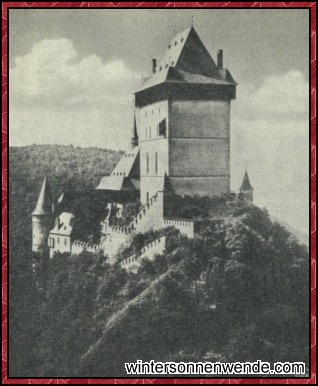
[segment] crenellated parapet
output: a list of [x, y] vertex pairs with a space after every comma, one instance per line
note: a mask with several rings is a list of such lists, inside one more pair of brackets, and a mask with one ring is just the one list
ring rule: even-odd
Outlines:
[[162, 255], [166, 247], [166, 236], [164, 235], [154, 240], [150, 243], [146, 245], [137, 253], [127, 258], [119, 263], [121, 267], [129, 271], [136, 271], [140, 265], [142, 260], [145, 258], [152, 260], [154, 259], [156, 255]]
[[71, 254], [77, 255], [85, 251], [93, 253], [97, 253], [100, 249], [100, 245], [96, 244], [93, 244], [79, 240], [75, 240], [72, 242], [71, 249]]

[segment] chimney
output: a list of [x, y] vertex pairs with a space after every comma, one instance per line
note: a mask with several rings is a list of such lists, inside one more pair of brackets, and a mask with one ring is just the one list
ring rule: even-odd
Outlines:
[[157, 61], [154, 57], [152, 60], [152, 70], [154, 74], [156, 72], [157, 62]]
[[220, 49], [218, 50], [217, 51], [217, 66], [221, 69], [223, 69], [223, 51], [224, 50]]

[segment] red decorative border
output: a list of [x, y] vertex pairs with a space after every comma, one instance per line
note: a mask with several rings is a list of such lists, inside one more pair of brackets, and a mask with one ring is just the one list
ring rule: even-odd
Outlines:
[[[211, 384], [282, 384], [286, 383], [305, 384], [316, 384], [316, 247], [316, 122], [316, 2], [157, 2], [153, 3], [149, 2], [3, 2], [2, 7], [2, 130], [2, 234], [2, 335], [2, 382], [6, 384], [25, 384], [29, 383], [36, 384], [57, 383], [74, 384], [146, 384], [184, 384], [196, 384], [200, 383]], [[53, 8], [65, 7], [70, 8], [84, 7], [113, 8], [176, 8], [219, 8], [223, 7], [232, 8], [306, 8], [311, 10], [310, 28], [311, 32], [311, 60], [310, 64], [311, 78], [311, 171], [310, 177], [311, 216], [311, 335], [311, 371], [310, 378], [288, 379], [205, 379], [93, 379], [18, 379], [8, 378], [7, 369], [7, 241], [7, 151], [8, 147], [7, 134], [7, 40], [8, 29], [7, 20], [8, 8], [30, 7]]]

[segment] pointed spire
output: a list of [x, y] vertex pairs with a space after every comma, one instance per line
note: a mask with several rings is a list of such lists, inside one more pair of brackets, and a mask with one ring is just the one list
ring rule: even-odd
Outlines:
[[36, 207], [32, 215], [39, 215], [52, 214], [52, 206], [53, 200], [52, 193], [51, 189], [49, 185], [47, 176], [45, 176], [41, 189], [38, 199]]
[[242, 184], [240, 188], [241, 193], [243, 191], [253, 190], [253, 187], [251, 185], [247, 171], [246, 169], [244, 176]]
[[132, 129], [131, 145], [132, 147], [133, 148], [137, 146], [138, 146], [138, 138], [137, 129], [136, 120], [136, 116], [134, 113], [134, 123]]

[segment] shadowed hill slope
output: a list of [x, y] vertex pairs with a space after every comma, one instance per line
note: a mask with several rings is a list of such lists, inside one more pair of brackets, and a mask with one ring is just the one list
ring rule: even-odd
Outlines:
[[[273, 222], [266, 211], [233, 199], [218, 202], [186, 197], [179, 207], [180, 216], [192, 216], [194, 212], [199, 220], [196, 237], [191, 240], [177, 233], [168, 234], [166, 252], [152, 262], [144, 260], [137, 274], [128, 273], [117, 265], [109, 266], [104, 256], [84, 253], [77, 257], [62, 255], [48, 261], [40, 259], [37, 271], [31, 271], [31, 219], [29, 215], [33, 208], [37, 192], [29, 177], [18, 181], [13, 178], [10, 190], [9, 281], [9, 339], [10, 376], [33, 377], [107, 376], [111, 377], [126, 376], [123, 362], [133, 362], [138, 359], [168, 361], [253, 361], [259, 359], [266, 361], [308, 361], [308, 250], [277, 222]], [[21, 170], [31, 177], [40, 172], [31, 166], [43, 156], [42, 165], [51, 164], [46, 156], [52, 152], [33, 149], [29, 155], [33, 161], [25, 163], [25, 156], [14, 155], [12, 172]], [[77, 170], [82, 161], [75, 165], [61, 180], [62, 187], [69, 189], [83, 184], [90, 189], [94, 182], [85, 174], [72, 174], [72, 170]], [[136, 236], [133, 244], [136, 248], [151, 237], [151, 233]], [[119, 252], [119, 260], [128, 254], [129, 250]], [[96, 168], [96, 174], [105, 172]], [[186, 206], [186, 213], [181, 212]]]

